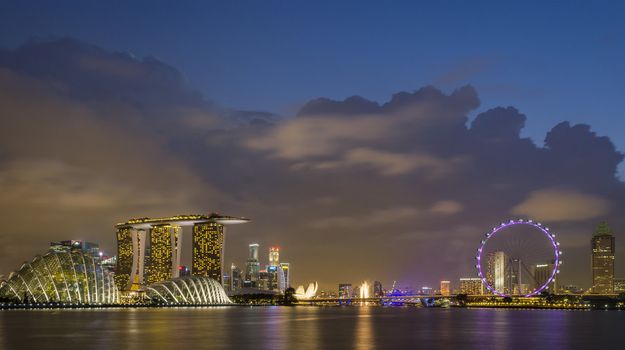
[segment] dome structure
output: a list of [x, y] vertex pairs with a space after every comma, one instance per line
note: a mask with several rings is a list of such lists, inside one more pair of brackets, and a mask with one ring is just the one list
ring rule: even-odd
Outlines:
[[18, 302], [47, 303], [56, 302], [78, 304], [116, 304], [119, 300], [119, 295], [112, 274], [102, 269], [99, 259], [79, 251], [56, 252], [51, 251], [42, 256], [38, 255], [30, 262], [24, 263], [19, 270], [11, 273], [8, 279], [0, 284], [0, 297], [20, 301]]
[[165, 281], [152, 284], [146, 287], [146, 293], [150, 299], [158, 303], [194, 305], [217, 305], [232, 304], [231, 300], [229, 299], [220, 283], [213, 279], [205, 276], [187, 276], [176, 278]]

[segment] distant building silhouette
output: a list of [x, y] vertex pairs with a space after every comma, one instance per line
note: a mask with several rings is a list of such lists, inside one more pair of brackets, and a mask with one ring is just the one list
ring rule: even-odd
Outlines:
[[376, 297], [380, 297], [384, 296], [384, 294], [382, 284], [380, 281], [374, 281], [373, 288], [373, 296]]
[[340, 299], [348, 299], [352, 297], [353, 290], [352, 285], [351, 283], [346, 283], [342, 284], [339, 284], [338, 289], [338, 294]]

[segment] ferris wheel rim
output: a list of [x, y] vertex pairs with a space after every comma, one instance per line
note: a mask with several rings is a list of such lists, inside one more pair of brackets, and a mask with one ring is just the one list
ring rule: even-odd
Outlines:
[[483, 251], [488, 240], [503, 230], [510, 227], [520, 225], [526, 225], [531, 226], [537, 229], [548, 238], [554, 250], [555, 260], [554, 267], [549, 277], [544, 284], [529, 293], [521, 296], [530, 297], [538, 294], [545, 290], [554, 279], [559, 272], [559, 268], [562, 263], [561, 256], [562, 252], [559, 248], [560, 243], [556, 241], [556, 235], [550, 229], [539, 222], [536, 222], [530, 219], [526, 220], [522, 219], [510, 220], [507, 222], [503, 222], [499, 225], [495, 227], [489, 232], [485, 234], [486, 238], [481, 241], [476, 257], [477, 262], [476, 267], [478, 272], [478, 276], [489, 291], [502, 297], [508, 297], [513, 295], [511, 294], [507, 294], [497, 290], [497, 289], [488, 282], [483, 273], [481, 263]]

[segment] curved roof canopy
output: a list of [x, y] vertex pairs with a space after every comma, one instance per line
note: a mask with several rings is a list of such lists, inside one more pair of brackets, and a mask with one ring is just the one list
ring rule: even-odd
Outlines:
[[217, 305], [232, 304], [220, 283], [213, 279], [205, 276], [186, 276], [152, 284], [146, 287], [146, 293], [150, 299], [158, 303], [173, 304], [200, 305]]
[[118, 291], [111, 274], [103, 269], [99, 259], [79, 251], [65, 252], [57, 252], [51, 251], [42, 256], [38, 255], [30, 262], [24, 263], [18, 271], [11, 273], [8, 280], [0, 283], [0, 297], [16, 300], [20, 302], [32, 302], [36, 303], [55, 302], [89, 304], [113, 304], [119, 301]]

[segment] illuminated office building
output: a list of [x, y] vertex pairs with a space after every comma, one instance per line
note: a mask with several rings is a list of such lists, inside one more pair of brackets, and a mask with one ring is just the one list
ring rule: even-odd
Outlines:
[[[549, 264], [538, 264], [533, 267], [533, 271], [534, 283], [533, 288], [535, 290], [541, 287], [548, 281], [552, 274], [554, 269], [554, 264], [553, 263]], [[553, 281], [547, 286], [545, 290], [551, 293], [555, 293], [557, 290], [557, 279], [554, 277]]]
[[592, 292], [598, 294], [610, 294], [614, 292], [614, 266], [615, 244], [615, 239], [611, 229], [606, 222], [602, 222], [598, 226], [591, 240], [592, 252], [591, 260], [592, 280]]
[[258, 274], [258, 278], [256, 282], [256, 288], [260, 289], [261, 290], [271, 290], [270, 280], [270, 276], [267, 270], [260, 270]]
[[461, 294], [476, 295], [482, 295], [484, 290], [482, 282], [480, 278], [460, 278], [459, 289]]
[[291, 287], [290, 280], [290, 263], [280, 263], [280, 267], [283, 273], [284, 277], [284, 285], [285, 289]]
[[242, 272], [240, 268], [239, 268], [234, 264], [232, 264], [231, 267], [230, 271], [231, 283], [231, 291], [235, 291], [242, 288]]
[[450, 294], [450, 281], [441, 281], [440, 284], [440, 291], [441, 295], [445, 296], [449, 296]]
[[269, 251], [269, 266], [278, 266], [279, 264], [279, 247], [271, 247]]
[[232, 284], [231, 277], [229, 272], [225, 272], [223, 275], [223, 287], [225, 291], [230, 292], [232, 289]]
[[489, 263], [492, 267], [492, 272], [490, 273], [490, 277], [493, 281], [491, 285], [495, 288], [495, 290], [501, 293], [506, 293], [510, 291], [512, 287], [509, 282], [509, 279], [506, 273], [508, 269], [508, 257], [505, 253], [501, 251], [490, 253], [489, 258]]
[[268, 289], [271, 290], [283, 293], [288, 286], [287, 280], [288, 268], [288, 264], [284, 265], [280, 264], [279, 253], [279, 247], [271, 247], [269, 251], [269, 265], [267, 266], [268, 278], [269, 282]]
[[249, 256], [247, 261], [246, 268], [245, 280], [249, 282], [249, 286], [253, 287], [257, 287], [257, 283], [259, 279], [260, 268], [259, 255], [258, 253], [259, 249], [259, 244], [255, 243], [249, 245]]

